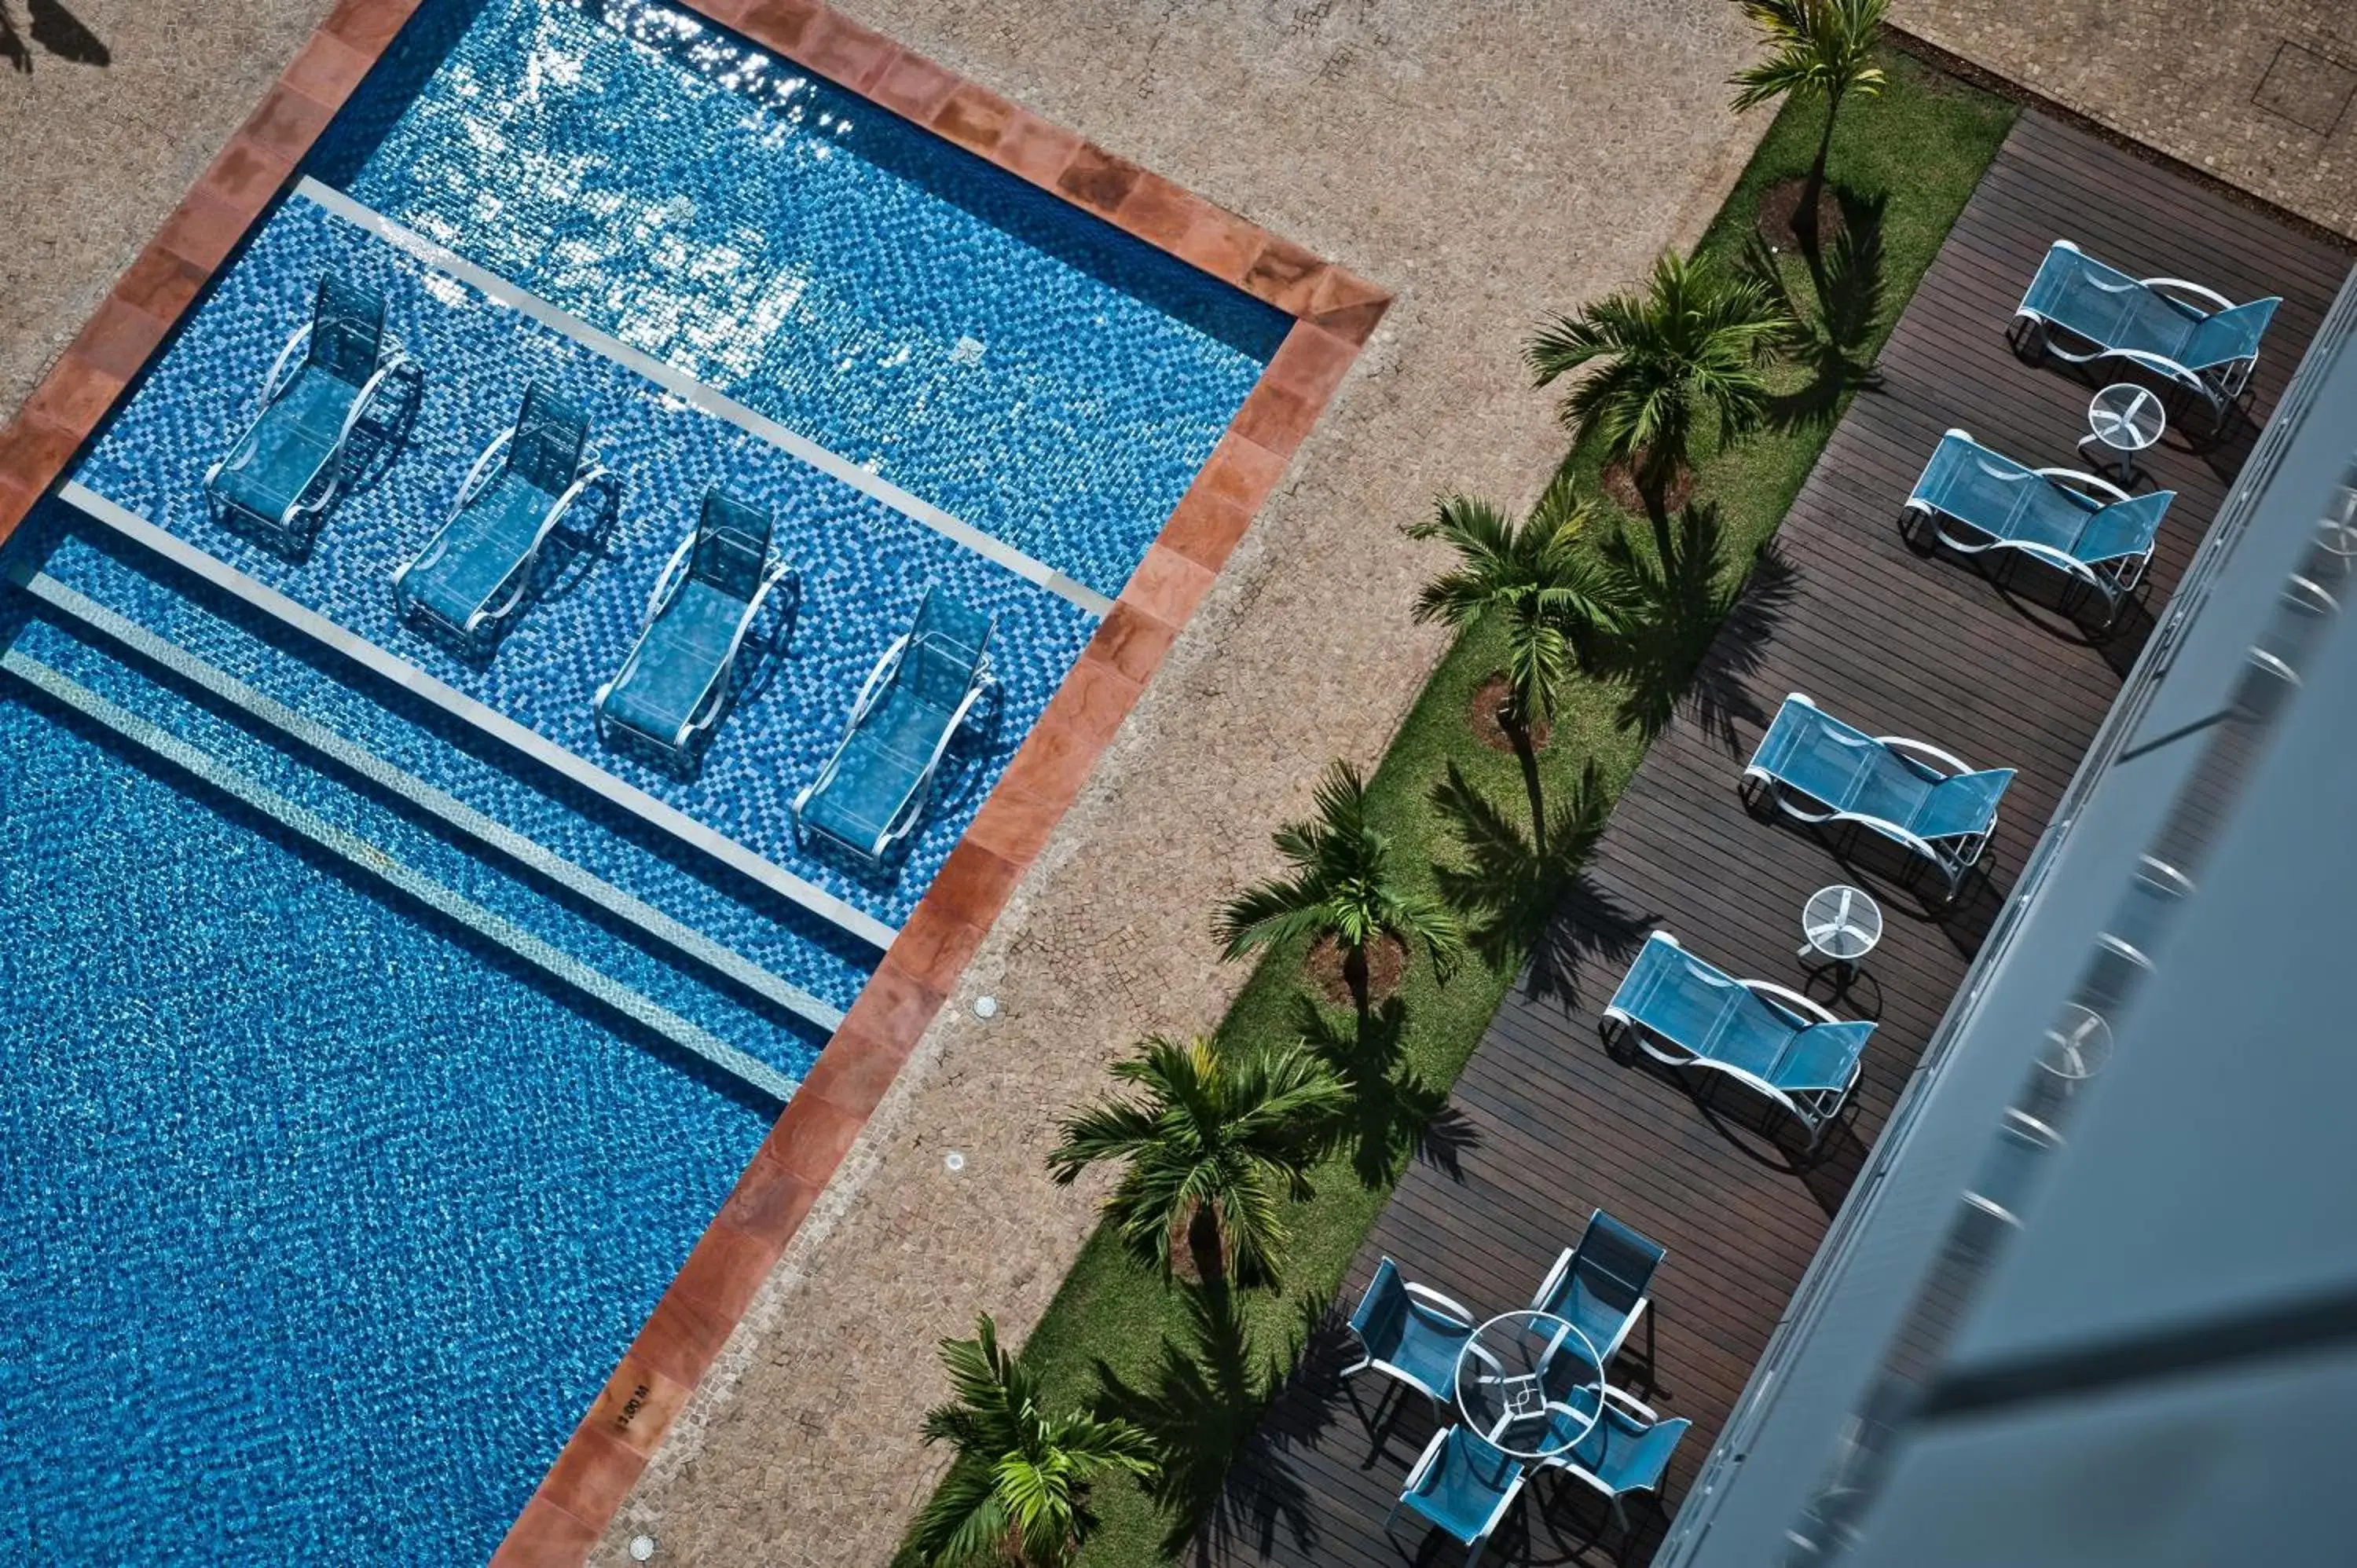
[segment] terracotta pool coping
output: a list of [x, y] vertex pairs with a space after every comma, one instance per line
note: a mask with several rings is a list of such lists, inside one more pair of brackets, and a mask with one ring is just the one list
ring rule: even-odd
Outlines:
[[[1294, 317], [1294, 324], [1212, 453], [836, 1032], [504, 1540], [493, 1562], [509, 1565], [582, 1563], [949, 994], [966, 964], [1388, 308], [1389, 293], [811, 0], [678, 0], [685, 5]], [[206, 283], [291, 179], [313, 143], [421, 1], [340, 0], [0, 435], [0, 542], [57, 481]]]

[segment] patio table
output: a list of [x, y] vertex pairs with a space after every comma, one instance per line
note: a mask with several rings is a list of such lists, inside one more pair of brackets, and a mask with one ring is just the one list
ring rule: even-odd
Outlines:
[[1480, 1325], [1459, 1354], [1457, 1380], [1457, 1403], [1467, 1426], [1511, 1456], [1527, 1460], [1546, 1459], [1576, 1446], [1590, 1431], [1600, 1414], [1604, 1379], [1593, 1344], [1572, 1322], [1552, 1314], [1524, 1308], [1499, 1315]]

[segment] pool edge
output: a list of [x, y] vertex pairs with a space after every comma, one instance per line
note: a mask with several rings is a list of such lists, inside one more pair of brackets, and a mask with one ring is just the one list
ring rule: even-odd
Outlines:
[[[836, 1031], [501, 1542], [495, 1564], [583, 1563], [952, 990], [962, 972], [1389, 308], [1391, 293], [812, 0], [673, 0], [1295, 318], [1278, 349]], [[422, 0], [339, 0], [7, 424], [0, 428], [0, 545], [59, 479], [209, 281], [293, 180], [310, 147]]]

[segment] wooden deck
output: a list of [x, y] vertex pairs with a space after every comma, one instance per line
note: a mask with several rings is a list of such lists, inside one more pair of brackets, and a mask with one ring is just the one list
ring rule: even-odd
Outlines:
[[[1765, 633], [1744, 650], [1721, 638], [1728, 725], [1683, 715], [1658, 740], [1617, 810], [1563, 927], [1558, 983], [1510, 995], [1455, 1090], [1474, 1141], [1455, 1175], [1424, 1165], [1408, 1174], [1356, 1262], [1337, 1308], [1346, 1314], [1383, 1254], [1482, 1316], [1525, 1305], [1548, 1266], [1598, 1205], [1666, 1245], [1650, 1313], [1613, 1378], [1663, 1413], [1694, 1419], [1664, 1491], [1668, 1509], [1684, 1496], [1985, 932], [2118, 690], [2122, 675], [2212, 520], [2251, 436], [2199, 453], [2173, 431], [2143, 467], [2177, 495], [2157, 558], [2147, 608], [2103, 642], [2070, 634], [2043, 608], [2031, 574], [2003, 591], [1971, 564], [1911, 553], [1895, 530], [1900, 504], [1943, 431], [1954, 425], [2029, 464], [2073, 466], [2093, 379], [2013, 359], [2003, 333], [2048, 242], [2062, 236], [2133, 274], [2190, 277], [2237, 299], [2280, 294], [2250, 408], [2263, 423], [2349, 267], [2349, 256], [2086, 134], [2035, 113], [2024, 115], [1910, 303], [1883, 357], [1887, 386], [1853, 404], [1779, 536], [1785, 591], [1755, 609]], [[1798, 909], [1813, 888], [1859, 879], [1881, 894], [1889, 929], [1841, 1010], [1879, 1020], [1851, 1119], [1807, 1162], [1733, 1090], [1699, 1103], [1683, 1082], [1607, 1053], [1596, 1017], [1643, 930], [1661, 926], [1732, 972], [1800, 985]], [[1978, 765], [2018, 768], [1994, 846], [1994, 879], [1945, 920], [1809, 832], [1748, 814], [1734, 786], [1769, 714], [1792, 690], [1875, 733], [1917, 736]], [[1338, 1384], [1345, 1348], [1329, 1325], [1278, 1402], [1199, 1545], [1206, 1562], [1332, 1565], [1462, 1561], [1456, 1546], [1404, 1520], [1397, 1540], [1385, 1537], [1384, 1517], [1433, 1423], [1421, 1401], [1403, 1398], [1380, 1430], [1366, 1423], [1384, 1388], [1373, 1375]], [[1637, 1505], [1635, 1540], [1620, 1540], [1599, 1501], [1543, 1477], [1485, 1560], [1502, 1563], [1646, 1562], [1666, 1517]]]

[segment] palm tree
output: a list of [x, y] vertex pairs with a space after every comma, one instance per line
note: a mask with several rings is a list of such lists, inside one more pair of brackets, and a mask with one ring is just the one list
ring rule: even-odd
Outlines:
[[1413, 538], [1441, 538], [1458, 553], [1458, 566], [1425, 585], [1412, 610], [1418, 623], [1440, 622], [1460, 629], [1494, 616], [1505, 623], [1507, 674], [1513, 692], [1505, 716], [1521, 748], [1536, 725], [1552, 722], [1562, 690], [1576, 668], [1587, 663], [1596, 635], [1618, 628], [1620, 612], [1613, 579], [1579, 544], [1592, 510], [1576, 492], [1567, 475], [1559, 473], [1519, 527], [1487, 502], [1452, 494], [1438, 500], [1433, 516], [1408, 530]]
[[1539, 386], [1598, 360], [1606, 363], [1581, 381], [1562, 405], [1565, 421], [1577, 435], [1599, 435], [1608, 458], [1633, 465], [1658, 536], [1667, 536], [1665, 491], [1689, 456], [1698, 416], [1706, 408], [1716, 413], [1723, 437], [1751, 427], [1764, 413], [1770, 394], [1762, 366], [1770, 349], [1792, 327], [1791, 318], [1772, 294], [1753, 279], [1724, 276], [1705, 263], [1663, 252], [1644, 292], [1618, 293], [1542, 328], [1525, 352]]
[[1802, 98], [1823, 98], [1827, 105], [1824, 129], [1792, 225], [1813, 272], [1819, 253], [1817, 208], [1825, 183], [1831, 143], [1841, 101], [1851, 91], [1872, 97], [1885, 85], [1885, 74], [1873, 59], [1886, 20], [1889, 0], [1739, 0], [1747, 17], [1763, 33], [1771, 51], [1766, 59], [1738, 73], [1730, 81], [1740, 89], [1732, 104], [1738, 113], [1787, 94]]
[[1088, 1485], [1099, 1476], [1117, 1471], [1149, 1479], [1157, 1470], [1149, 1437], [1125, 1421], [1103, 1419], [1079, 1412], [1050, 1417], [1041, 1410], [1034, 1376], [1000, 1348], [991, 1316], [982, 1314], [973, 1340], [943, 1339], [939, 1350], [956, 1396], [953, 1402], [928, 1411], [921, 1428], [924, 1442], [951, 1444], [957, 1455], [950, 1471], [914, 1524], [911, 1542], [917, 1560], [930, 1568], [966, 1568], [970, 1565], [1015, 1564], [1028, 1568], [1060, 1568], [1073, 1558], [1094, 1522], [1085, 1502]]
[[1367, 821], [1364, 779], [1348, 761], [1336, 760], [1315, 794], [1315, 819], [1286, 825], [1273, 838], [1294, 874], [1246, 889], [1223, 906], [1215, 924], [1228, 961], [1286, 940], [1331, 939], [1342, 952], [1344, 978], [1363, 1029], [1371, 1008], [1369, 951], [1377, 940], [1422, 940], [1444, 975], [1463, 948], [1458, 923], [1440, 902], [1406, 887], [1392, 861], [1387, 839]]
[[1348, 1099], [1343, 1087], [1303, 1049], [1290, 1047], [1236, 1059], [1207, 1037], [1182, 1042], [1157, 1036], [1146, 1040], [1138, 1055], [1113, 1066], [1114, 1077], [1142, 1090], [1142, 1099], [1115, 1098], [1070, 1116], [1062, 1124], [1063, 1144], [1048, 1156], [1056, 1182], [1066, 1186], [1101, 1159], [1125, 1160], [1127, 1165], [1104, 1207], [1131, 1251], [1171, 1277], [1174, 1246], [1183, 1237], [1202, 1280], [1222, 1281], [1231, 1267], [1247, 1281], [1274, 1280], [1287, 1235], [1280, 1202], [1311, 1196], [1307, 1172]]

